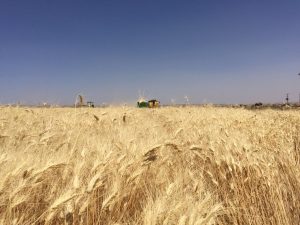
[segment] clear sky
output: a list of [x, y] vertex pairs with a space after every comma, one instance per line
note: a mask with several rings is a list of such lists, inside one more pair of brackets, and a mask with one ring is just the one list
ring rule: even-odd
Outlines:
[[0, 0], [0, 104], [17, 102], [33, 104], [45, 101], [60, 104], [73, 103], [77, 93], [82, 93], [97, 104], [105, 103], [134, 103], [139, 95], [139, 90], [149, 98], [156, 98], [167, 105], [173, 98], [177, 104], [183, 102], [186, 94], [192, 103], [251, 103], [260, 101], [265, 102], [282, 102], [286, 93], [290, 93], [291, 100], [297, 101], [300, 90], [300, 52], [300, 0], [205, 0], [199, 1], [175, 0], [47, 0]]

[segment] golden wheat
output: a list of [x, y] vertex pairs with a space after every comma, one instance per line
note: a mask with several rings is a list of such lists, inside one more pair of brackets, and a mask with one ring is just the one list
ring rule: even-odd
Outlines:
[[266, 224], [291, 225], [300, 224], [300, 112], [295, 110], [277, 111], [269, 109], [256, 111], [240, 109], [205, 107], [164, 108], [156, 109], [138, 109], [127, 107], [115, 107], [100, 109], [77, 108], [73, 109], [20, 108], [0, 107], [0, 224], [11, 225], [47, 224], [87, 225], [106, 224], [111, 225], [140, 224], [151, 225], [160, 224], [201, 225], [208, 224], [259, 225]]

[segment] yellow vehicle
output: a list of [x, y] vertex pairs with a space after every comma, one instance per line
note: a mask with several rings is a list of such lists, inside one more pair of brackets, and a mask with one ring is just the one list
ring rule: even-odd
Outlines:
[[149, 100], [148, 103], [148, 107], [151, 108], [156, 108], [160, 106], [160, 102], [154, 99], [153, 100]]

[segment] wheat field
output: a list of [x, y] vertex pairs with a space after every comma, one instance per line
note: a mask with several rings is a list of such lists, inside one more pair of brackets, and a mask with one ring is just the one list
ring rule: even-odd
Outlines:
[[90, 108], [26, 108], [0, 107], [0, 225], [52, 225], [56, 224], [69, 225], [121, 225], [134, 224], [153, 225], [157, 224], [192, 225], [216, 224], [223, 225], [293, 225], [300, 224], [300, 110], [275, 111], [271, 109], [257, 110], [205, 107], [165, 107], [157, 109], [140, 109], [128, 107]]

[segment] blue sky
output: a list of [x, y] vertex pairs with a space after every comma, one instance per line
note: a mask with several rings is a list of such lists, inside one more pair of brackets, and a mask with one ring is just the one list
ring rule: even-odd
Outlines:
[[189, 96], [191, 102], [196, 103], [210, 102], [219, 103], [282, 102], [286, 93], [290, 93], [291, 100], [297, 101], [300, 90], [300, 79], [297, 75], [300, 71], [300, 0], [262, 0], [258, 1], [224, 0], [185, 1], [171, 0], [118, 0], [97, 1], [63, 0], [0, 0], [0, 103], [11, 103], [19, 101], [23, 103], [34, 104], [45, 101], [50, 103], [67, 104], [73, 103], [77, 93], [83, 93], [87, 99], [100, 103], [135, 103], [140, 91], [150, 98], [157, 98], [167, 105], [173, 99], [178, 103], [184, 102], [184, 95]]

